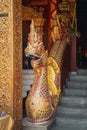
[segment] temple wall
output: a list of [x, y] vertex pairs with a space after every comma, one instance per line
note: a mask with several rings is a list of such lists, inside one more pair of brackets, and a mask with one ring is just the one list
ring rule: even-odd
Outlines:
[[16, 130], [20, 130], [20, 126], [22, 119], [22, 22], [22, 17], [21, 4], [21, 0], [20, 1], [16, 0], [3, 0], [5, 1], [0, 0], [0, 38], [0, 111], [4, 111], [9, 113], [13, 118], [15, 122], [15, 124], [14, 126]]

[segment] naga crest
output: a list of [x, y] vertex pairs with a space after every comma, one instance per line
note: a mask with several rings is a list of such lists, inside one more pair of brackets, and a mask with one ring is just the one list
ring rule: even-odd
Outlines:
[[31, 64], [33, 68], [36, 68], [41, 66], [45, 66], [47, 62], [47, 51], [46, 53], [42, 40], [41, 42], [41, 37], [37, 34], [34, 23], [33, 19], [30, 26], [30, 33], [28, 35], [28, 45], [26, 49], [25, 50], [25, 55], [31, 57], [32, 59]]

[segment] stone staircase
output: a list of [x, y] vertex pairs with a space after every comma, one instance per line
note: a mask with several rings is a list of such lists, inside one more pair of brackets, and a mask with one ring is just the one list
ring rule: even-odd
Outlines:
[[[67, 80], [65, 88], [60, 100], [57, 111], [56, 116], [56, 120], [53, 127], [48, 130], [87, 130], [87, 70], [85, 70], [79, 69], [76, 74], [70, 74], [69, 79]], [[31, 89], [31, 85], [33, 84], [34, 74], [33, 70], [23, 70], [23, 99], [26, 99], [28, 91]], [[23, 130], [25, 130], [24, 128]]]
[[22, 93], [23, 91], [22, 96], [24, 98], [28, 97], [27, 96], [28, 91], [31, 89], [31, 85], [33, 84], [34, 76], [34, 71], [31, 69], [25, 69], [27, 70], [23, 70], [23, 87], [22, 91], [23, 89]]
[[54, 126], [50, 129], [53, 130], [87, 130], [87, 70], [79, 69], [78, 70], [76, 74], [70, 74], [69, 79], [66, 84], [65, 89], [60, 99], [60, 100], [57, 111], [56, 116], [56, 120]]

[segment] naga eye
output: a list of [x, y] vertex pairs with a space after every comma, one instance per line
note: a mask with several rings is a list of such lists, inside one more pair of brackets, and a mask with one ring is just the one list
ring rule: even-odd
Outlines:
[[34, 102], [30, 103], [33, 105], [34, 105]]

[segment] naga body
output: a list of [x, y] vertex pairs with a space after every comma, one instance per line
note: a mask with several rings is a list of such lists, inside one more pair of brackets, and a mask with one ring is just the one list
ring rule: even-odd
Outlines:
[[[30, 27], [30, 32], [28, 38], [28, 45], [25, 51], [26, 56], [30, 56], [32, 58], [31, 63], [35, 73], [35, 77], [34, 82], [32, 86], [31, 90], [27, 98], [26, 103], [26, 108], [27, 116], [29, 117], [29, 121], [33, 123], [41, 123], [46, 122], [52, 119], [55, 115], [59, 100], [61, 91], [60, 77], [61, 75], [61, 66], [62, 58], [64, 51], [66, 47], [69, 42], [70, 34], [68, 25], [69, 27], [70, 18], [68, 22], [64, 20], [63, 14], [58, 16], [57, 17], [58, 21], [60, 17], [61, 21], [63, 21], [60, 25], [55, 26], [58, 28], [54, 28], [54, 31], [56, 30], [55, 29], [59, 29], [61, 32], [61, 34], [59, 35], [58, 36], [56, 31], [56, 33], [56, 37], [55, 34], [54, 36], [55, 32], [53, 32], [52, 31], [53, 42], [55, 42], [49, 54], [49, 56], [47, 53], [39, 35], [37, 34], [34, 23], [32, 20]], [[66, 32], [62, 32], [62, 30], [64, 31]], [[66, 15], [65, 12], [64, 15]], [[58, 24], [59, 24], [59, 20], [58, 22]], [[59, 34], [59, 30], [58, 32]], [[59, 36], [61, 37], [58, 37]]]
[[35, 73], [35, 77], [34, 82], [32, 86], [32, 88], [30, 92], [26, 101], [26, 111], [30, 122], [38, 123], [39, 122], [43, 122], [47, 121], [53, 117], [54, 117], [56, 109], [57, 104], [58, 102], [60, 91], [60, 89], [58, 89], [55, 83], [56, 72], [57, 73], [59, 73], [59, 69], [57, 64], [53, 58], [52, 57], [48, 57], [47, 51], [46, 51], [44, 46], [36, 32], [34, 23], [33, 20], [30, 26], [30, 33], [28, 37], [28, 45], [25, 51], [26, 56], [30, 56], [32, 58], [31, 63], [31, 64], [33, 68]]

